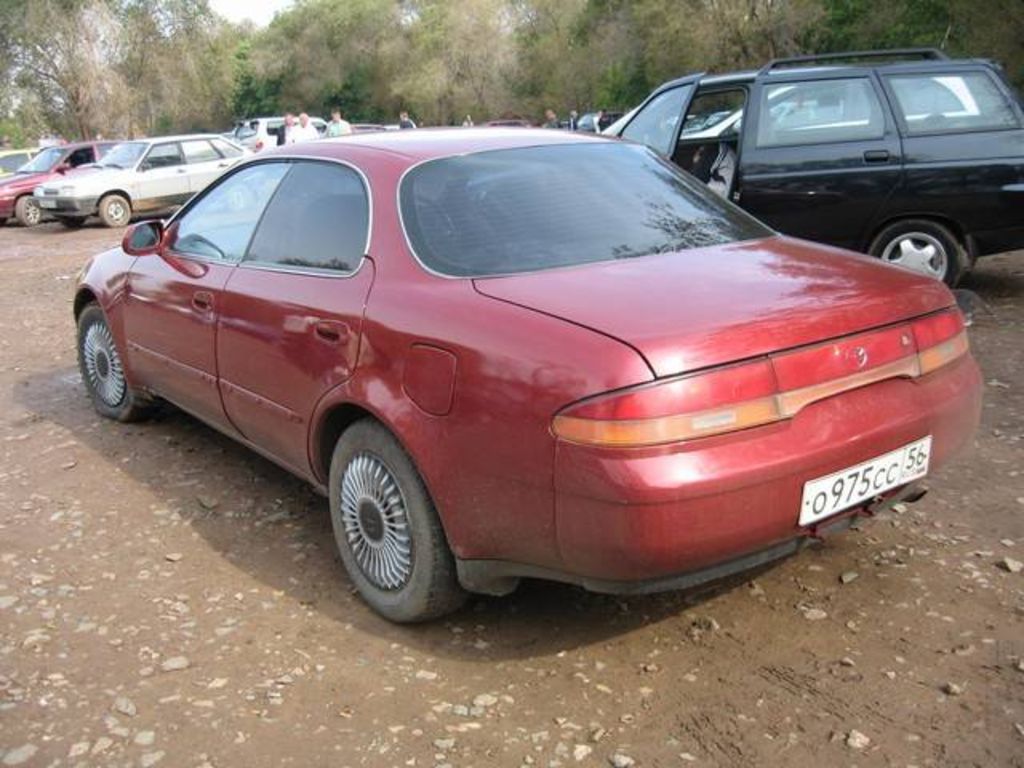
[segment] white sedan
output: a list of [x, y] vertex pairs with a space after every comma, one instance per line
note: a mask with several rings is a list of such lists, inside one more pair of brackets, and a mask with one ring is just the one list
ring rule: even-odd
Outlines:
[[124, 142], [115, 146], [96, 164], [68, 173], [58, 180], [37, 187], [33, 194], [40, 207], [70, 228], [80, 227], [89, 216], [97, 215], [108, 227], [124, 227], [135, 213], [155, 214], [169, 211], [184, 203], [249, 152], [219, 135], [205, 134], [162, 137]]

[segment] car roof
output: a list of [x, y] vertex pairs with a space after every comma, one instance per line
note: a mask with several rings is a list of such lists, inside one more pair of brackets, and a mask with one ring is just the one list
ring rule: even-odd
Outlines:
[[193, 140], [218, 138], [223, 139], [223, 135], [218, 133], [199, 133], [197, 134], [185, 134], [162, 136], [133, 139], [124, 139], [115, 143], [130, 143], [139, 142], [151, 144], [165, 142]]
[[280, 147], [260, 153], [259, 158], [271, 156], [300, 156], [346, 157], [348, 149], [356, 148], [384, 153], [407, 161], [409, 165], [426, 160], [485, 151], [519, 148], [600, 142], [610, 143], [615, 140], [590, 134], [583, 134], [539, 128], [480, 127], [476, 128], [449, 127], [362, 133]]

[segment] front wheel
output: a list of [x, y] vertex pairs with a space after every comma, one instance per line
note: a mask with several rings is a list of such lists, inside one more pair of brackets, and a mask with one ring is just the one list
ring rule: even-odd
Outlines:
[[123, 422], [137, 421], [148, 415], [150, 404], [131, 389], [125, 377], [124, 368], [111, 331], [101, 308], [96, 304], [90, 304], [79, 314], [77, 341], [79, 367], [82, 378], [96, 411], [104, 417]]
[[954, 234], [945, 226], [929, 220], [911, 220], [898, 221], [888, 226], [877, 235], [869, 249], [869, 253], [885, 261], [903, 266], [943, 281], [951, 287], [955, 286], [968, 269], [969, 265], [967, 255]]
[[370, 418], [354, 423], [345, 431], [335, 447], [331, 462], [329, 486], [332, 527], [343, 565], [365, 601], [382, 616], [394, 622], [418, 622], [438, 617], [456, 610], [464, 602], [466, 594], [458, 583], [454, 559], [431, 499], [412, 461], [395, 439], [382, 425]]
[[113, 228], [126, 226], [130, 220], [132, 211], [130, 202], [123, 196], [116, 194], [109, 194], [100, 201], [98, 208], [99, 217], [106, 226]]
[[17, 200], [15, 206], [15, 217], [23, 227], [33, 227], [39, 224], [42, 219], [42, 209], [33, 197], [26, 195]]

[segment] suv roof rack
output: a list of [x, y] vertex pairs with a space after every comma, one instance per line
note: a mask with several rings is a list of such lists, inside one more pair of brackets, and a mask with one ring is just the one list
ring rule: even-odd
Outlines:
[[848, 52], [840, 52], [812, 55], [807, 55], [776, 59], [771, 61], [761, 69], [759, 73], [764, 73], [774, 69], [818, 63], [823, 62], [880, 59], [911, 59], [934, 60], [948, 60], [948, 56], [940, 50], [935, 48], [906, 48], [904, 49], [876, 50]]

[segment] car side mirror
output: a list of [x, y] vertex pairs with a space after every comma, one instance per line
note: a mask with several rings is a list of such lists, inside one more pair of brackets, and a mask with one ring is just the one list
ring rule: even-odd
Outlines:
[[62, 175], [66, 174], [68, 170], [72, 167], [67, 163], [62, 163], [54, 169], [56, 173]]
[[156, 253], [163, 239], [164, 233], [164, 223], [159, 220], [149, 220], [136, 223], [127, 229], [122, 240], [122, 249], [126, 254], [134, 256], [142, 256]]

